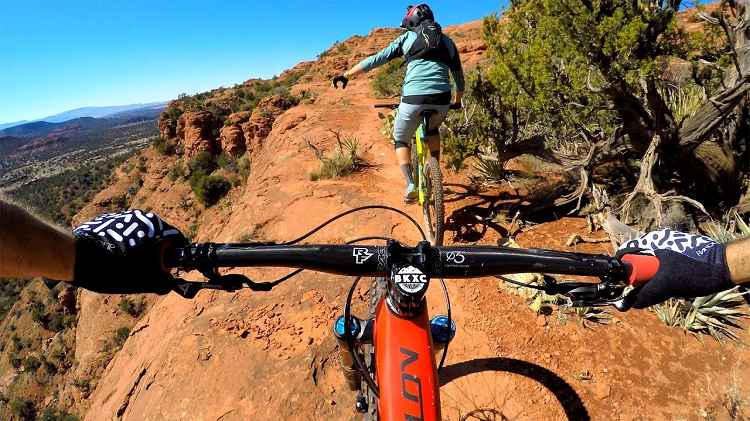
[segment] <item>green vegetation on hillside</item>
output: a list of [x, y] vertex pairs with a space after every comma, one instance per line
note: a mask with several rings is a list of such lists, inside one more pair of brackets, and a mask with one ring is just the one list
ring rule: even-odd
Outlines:
[[289, 73], [282, 78], [276, 77], [270, 80], [254, 80], [246, 82], [233, 88], [220, 88], [193, 95], [181, 94], [177, 97], [178, 102], [164, 110], [172, 124], [176, 125], [178, 119], [185, 111], [198, 111], [202, 110], [210, 112], [219, 126], [226, 124], [231, 114], [242, 111], [253, 111], [264, 98], [274, 95], [279, 95], [291, 104], [295, 105], [299, 103], [300, 99], [290, 94], [289, 90], [304, 74], [303, 70]]
[[59, 135], [43, 137], [36, 140], [42, 143], [39, 147], [29, 148], [22, 150], [7, 150], [1, 147], [0, 162], [0, 187], [12, 187], [17, 184], [59, 172], [61, 169], [70, 168], [95, 160], [102, 159], [139, 149], [147, 144], [149, 138], [158, 135], [158, 129], [154, 120], [141, 122], [96, 130], [76, 131]]
[[397, 96], [401, 93], [401, 88], [406, 72], [406, 67], [403, 58], [399, 58], [389, 62], [378, 70], [372, 83], [372, 87], [376, 97], [381, 98], [389, 98]]
[[188, 167], [191, 172], [189, 183], [198, 201], [206, 206], [211, 206], [215, 204], [231, 190], [232, 184], [223, 175], [210, 175], [219, 168], [226, 170], [236, 170], [236, 159], [223, 152], [219, 155], [215, 156], [207, 152], [203, 152], [190, 159], [188, 163]]
[[19, 299], [23, 289], [28, 282], [28, 279], [10, 279], [0, 278], [0, 323], [3, 320], [10, 310], [15, 302]]
[[40, 216], [50, 221], [67, 226], [70, 225], [72, 217], [76, 214], [100, 191], [105, 187], [113, 170], [121, 164], [133, 154], [119, 156], [96, 162], [88, 163], [72, 170], [68, 170], [56, 175], [29, 183], [9, 192], [10, 196], [29, 206]]

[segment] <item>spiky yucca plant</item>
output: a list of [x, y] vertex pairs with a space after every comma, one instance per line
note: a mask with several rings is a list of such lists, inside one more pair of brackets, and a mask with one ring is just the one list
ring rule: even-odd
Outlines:
[[653, 308], [658, 317], [668, 326], [673, 327], [680, 323], [680, 319], [684, 312], [682, 309], [687, 300], [676, 299], [672, 298], [661, 304], [656, 305]]
[[586, 328], [593, 330], [592, 324], [608, 325], [612, 323], [613, 315], [610, 313], [600, 308], [559, 306], [557, 316], [558, 321], [562, 324], [566, 323], [572, 320], [576, 321]]
[[717, 339], [725, 338], [737, 341], [741, 340], [732, 328], [740, 328], [738, 321], [749, 316], [743, 297], [747, 292], [739, 292], [739, 286], [730, 290], [708, 296], [696, 298], [690, 303], [681, 325], [686, 331], [696, 334], [708, 334]]
[[505, 177], [504, 163], [498, 161], [480, 158], [474, 165], [474, 168], [479, 171], [480, 175], [484, 178], [485, 181], [490, 182], [498, 183], [502, 181]]

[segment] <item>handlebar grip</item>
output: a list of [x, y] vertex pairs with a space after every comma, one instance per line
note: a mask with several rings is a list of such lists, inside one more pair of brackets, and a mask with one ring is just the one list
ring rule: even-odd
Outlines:
[[181, 267], [181, 254], [179, 248], [172, 248], [172, 245], [166, 242], [161, 245], [160, 251], [160, 262], [163, 269], [168, 272], [173, 268], [177, 268]]
[[628, 278], [627, 285], [641, 286], [653, 278], [658, 270], [660, 265], [659, 260], [655, 256], [639, 254], [625, 254], [621, 259], [624, 264]]
[[399, 106], [399, 104], [376, 104], [375, 103], [374, 108], [380, 108], [397, 109]]

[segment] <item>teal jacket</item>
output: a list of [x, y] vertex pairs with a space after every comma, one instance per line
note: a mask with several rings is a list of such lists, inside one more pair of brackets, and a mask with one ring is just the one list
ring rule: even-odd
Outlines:
[[[451, 91], [448, 65], [440, 62], [420, 59], [416, 59], [408, 62], [402, 89], [402, 96], [438, 94]], [[409, 50], [418, 35], [413, 31], [407, 31], [382, 50], [360, 62], [361, 68], [366, 72], [378, 67], [392, 60], [405, 55]], [[452, 39], [444, 33], [442, 39], [451, 54], [451, 58], [458, 64], [452, 66], [455, 70], [451, 71], [454, 81], [454, 90], [463, 92], [465, 84], [458, 51]]]

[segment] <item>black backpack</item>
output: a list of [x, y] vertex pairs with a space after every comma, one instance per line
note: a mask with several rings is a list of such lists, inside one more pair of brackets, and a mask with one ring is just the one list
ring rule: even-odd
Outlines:
[[443, 41], [442, 30], [441, 26], [437, 23], [430, 20], [424, 20], [417, 26], [412, 29], [417, 35], [416, 39], [405, 54], [405, 64], [415, 59], [419, 59], [442, 62], [450, 67], [453, 61], [450, 52]]

